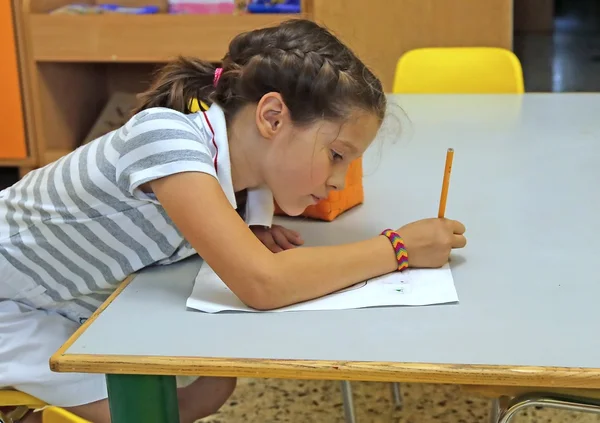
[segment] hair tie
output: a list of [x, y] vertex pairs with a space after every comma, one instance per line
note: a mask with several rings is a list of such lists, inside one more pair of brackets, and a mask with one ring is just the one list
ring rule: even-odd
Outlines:
[[215, 69], [213, 85], [216, 87], [219, 80], [223, 71], [223, 68], [220, 67]]

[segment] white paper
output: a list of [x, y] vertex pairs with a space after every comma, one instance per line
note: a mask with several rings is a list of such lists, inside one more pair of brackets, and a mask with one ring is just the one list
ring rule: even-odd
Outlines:
[[[451, 271], [449, 265], [445, 266], [439, 269], [409, 269], [402, 272], [397, 272], [363, 282], [326, 296], [270, 311], [275, 312], [353, 309], [378, 306], [417, 306], [457, 302], [458, 298]], [[209, 313], [215, 313], [225, 311], [259, 312], [247, 306], [231, 291], [207, 263], [203, 263], [201, 268], [195, 280], [193, 291], [187, 302], [187, 307]]]

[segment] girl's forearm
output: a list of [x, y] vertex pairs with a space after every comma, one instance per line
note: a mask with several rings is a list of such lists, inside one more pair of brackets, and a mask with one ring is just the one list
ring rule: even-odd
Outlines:
[[272, 309], [319, 297], [331, 293], [367, 279], [389, 273], [398, 268], [398, 263], [393, 249], [388, 239], [384, 235], [364, 241], [336, 246], [291, 249], [273, 255], [274, 266], [264, 281], [262, 280], [260, 309]]
[[[390, 241], [383, 236], [360, 242], [337, 246], [310, 248], [299, 248], [274, 254], [269, 251], [254, 235], [245, 223], [231, 207], [215, 177], [206, 174], [189, 172], [175, 175], [154, 181], [150, 186], [170, 217], [194, 248], [210, 265], [232, 291], [247, 305], [259, 309], [272, 309], [325, 295], [369, 278], [391, 272], [397, 268], [398, 264]], [[195, 189], [182, 189], [191, 186]]]

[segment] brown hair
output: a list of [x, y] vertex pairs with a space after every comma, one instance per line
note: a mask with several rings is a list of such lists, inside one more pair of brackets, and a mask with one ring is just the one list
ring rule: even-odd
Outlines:
[[167, 107], [187, 114], [193, 98], [220, 105], [227, 117], [231, 117], [244, 105], [258, 102], [267, 92], [279, 92], [291, 114], [292, 120], [299, 124], [310, 123], [318, 119], [334, 120], [347, 118], [352, 108], [359, 108], [375, 114], [382, 120], [386, 110], [386, 98], [379, 80], [352, 51], [326, 29], [309, 20], [295, 19], [284, 22], [277, 26], [255, 30], [238, 35], [230, 43], [229, 50], [222, 61], [223, 71], [216, 88], [213, 84], [215, 68], [212, 64], [196, 59], [183, 57], [163, 67], [149, 90], [140, 95], [140, 104], [136, 112], [152, 107]]

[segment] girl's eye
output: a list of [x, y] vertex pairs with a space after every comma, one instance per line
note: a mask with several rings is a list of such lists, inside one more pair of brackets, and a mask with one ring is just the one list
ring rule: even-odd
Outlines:
[[335, 151], [333, 150], [331, 150], [332, 157], [334, 161], [338, 161], [343, 160], [343, 156]]

